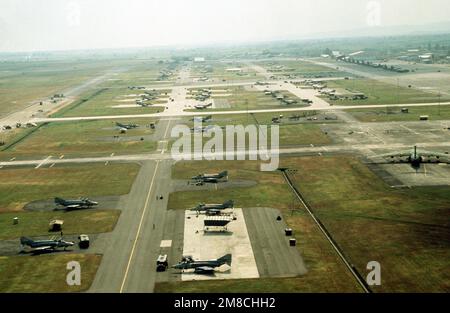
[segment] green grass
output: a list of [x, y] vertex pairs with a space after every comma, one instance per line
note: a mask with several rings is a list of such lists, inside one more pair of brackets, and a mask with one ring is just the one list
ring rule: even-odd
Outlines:
[[[105, 210], [92, 209], [67, 212], [62, 211], [36, 212], [22, 212], [0, 213], [0, 240], [20, 238], [22, 236], [51, 236], [56, 233], [49, 232], [49, 222], [55, 219], [60, 219], [64, 221], [63, 229], [64, 235], [88, 233], [89, 234], [111, 232], [114, 228], [120, 215], [120, 210]], [[13, 225], [12, 221], [14, 217], [19, 217], [19, 224]]]
[[129, 86], [146, 86], [150, 85], [155, 86], [163, 86], [172, 84], [176, 78], [177, 72], [176, 73], [177, 66], [171, 71], [175, 74], [163, 81], [159, 80], [160, 71], [168, 68], [170, 66], [166, 63], [161, 63], [160, 60], [130, 60], [129, 58], [125, 61], [130, 65], [127, 70], [116, 74], [112, 79], [103, 83], [103, 86], [119, 88], [126, 88]]
[[0, 211], [20, 210], [26, 203], [37, 200], [53, 199], [55, 196], [66, 197], [90, 197], [112, 195], [120, 195], [128, 193], [139, 169], [139, 165], [135, 164], [110, 164], [106, 166], [103, 164], [87, 164], [81, 165], [65, 166], [61, 165], [50, 168], [22, 168], [16, 169], [4, 168], [0, 170]]
[[183, 161], [176, 164], [172, 169], [173, 178], [182, 179], [186, 179], [203, 172], [219, 172], [225, 169], [229, 170], [229, 176], [234, 180], [250, 180], [259, 182], [256, 186], [240, 189], [226, 189], [210, 191], [194, 191], [178, 192], [170, 194], [168, 209], [184, 209], [194, 206], [200, 202], [205, 202], [218, 203], [230, 199], [234, 199], [236, 207], [271, 207], [288, 208], [292, 200], [290, 197], [283, 197], [289, 191], [281, 175], [276, 172], [259, 172], [259, 163], [255, 161], [236, 161], [232, 162], [224, 161], [215, 161], [187, 162]]
[[450, 254], [449, 219], [450, 187], [418, 187], [410, 189], [393, 190], [356, 159], [348, 157], [305, 157], [282, 159], [283, 166], [299, 170], [292, 176], [296, 184], [330, 232], [360, 273], [367, 273], [366, 266], [368, 262], [374, 260], [380, 262], [382, 269], [382, 286], [372, 288], [377, 292], [448, 292], [450, 288], [450, 276], [447, 270]]
[[[73, 254], [69, 254], [30, 256], [9, 256], [11, 257], [0, 256], [0, 269], [1, 273], [0, 286], [0, 292], [4, 293], [19, 292], [35, 292], [39, 293], [50, 292], [78, 292], [88, 290], [94, 279], [98, 267], [101, 261], [101, 255], [87, 254]], [[81, 269], [81, 286], [69, 286], [66, 282], [66, 277], [69, 272], [67, 269], [67, 262], [76, 261], [80, 263]]]
[[440, 101], [450, 101], [449, 97], [444, 96], [439, 99], [438, 95], [433, 93], [429, 93], [416, 89], [404, 87], [398, 87], [394, 85], [370, 79], [353, 79], [351, 80], [346, 80], [332, 81], [327, 83], [328, 88], [336, 89], [338, 93], [347, 94], [351, 96], [352, 93], [363, 93], [369, 98], [364, 100], [329, 100], [326, 96], [325, 98], [330, 104], [337, 105], [358, 105], [401, 104], [426, 103], [437, 103]]
[[[331, 143], [331, 139], [322, 131], [319, 125], [311, 123], [300, 123], [296, 124], [279, 124], [279, 139], [280, 147], [284, 147], [304, 145], [319, 145]], [[258, 113], [256, 114], [239, 114], [231, 116], [223, 115], [214, 115], [212, 121], [207, 123], [204, 123], [203, 126], [210, 125], [217, 125], [223, 127], [229, 125], [243, 125], [244, 127], [248, 125], [268, 125], [268, 130], [267, 134], [268, 136], [267, 143], [271, 142], [270, 133], [271, 135], [272, 118], [279, 115], [275, 113]], [[191, 128], [194, 127], [194, 123], [189, 119], [185, 119], [183, 123]], [[300, 114], [302, 117], [305, 112], [292, 112], [284, 116], [288, 117], [295, 114]], [[203, 143], [207, 142], [210, 138], [203, 138]]]
[[412, 107], [408, 107], [409, 113], [401, 113], [401, 108], [397, 107], [389, 107], [385, 109], [355, 109], [346, 111], [362, 122], [378, 122], [411, 121], [419, 121], [420, 116], [424, 115], [428, 115], [430, 120], [445, 120], [450, 119], [450, 105], [443, 105], [439, 106], [437, 105], [435, 106], [428, 106]]
[[10, 61], [0, 63], [0, 115], [19, 110], [29, 105], [30, 102], [40, 99], [46, 99], [56, 93], [58, 93], [67, 88], [78, 85], [97, 76], [102, 75], [104, 71], [120, 64], [118, 61], [104, 61], [100, 60], [92, 61], [89, 60], [79, 61], [55, 60], [51, 61], [38, 61], [34, 60], [29, 62], [14, 62]]
[[[144, 138], [143, 142], [140, 137], [152, 135], [155, 131], [146, 126], [156, 121], [153, 119], [141, 119], [143, 118], [120, 121], [125, 124], [129, 123], [138, 124], [139, 128], [129, 130], [126, 134], [120, 134], [118, 128], [113, 120], [98, 120], [67, 122], [54, 122], [43, 126], [7, 150], [6, 158], [12, 155], [20, 155], [24, 156], [28, 155], [36, 157], [52, 155], [56, 157], [64, 154], [65, 156], [76, 155], [96, 155], [108, 153], [123, 154], [155, 151], [157, 143], [149, 138]], [[113, 137], [119, 135], [119, 139]]]

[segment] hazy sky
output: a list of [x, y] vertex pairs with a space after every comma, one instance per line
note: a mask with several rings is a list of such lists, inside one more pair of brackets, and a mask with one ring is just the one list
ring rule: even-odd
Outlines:
[[0, 51], [22, 51], [146, 46], [173, 45], [179, 46], [211, 43], [260, 41], [264, 40], [301, 38], [316, 33], [340, 31], [368, 27], [422, 24], [449, 21], [450, 0], [256, 0], [0, 0]]

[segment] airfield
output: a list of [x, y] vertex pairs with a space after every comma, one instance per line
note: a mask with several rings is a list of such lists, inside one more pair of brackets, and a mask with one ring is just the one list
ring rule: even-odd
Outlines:
[[[6, 273], [0, 280], [0, 291], [117, 292], [367, 292], [356, 276], [366, 277], [366, 263], [375, 260], [382, 264], [383, 285], [369, 288], [371, 292], [448, 292], [450, 287], [448, 272], [449, 240], [450, 166], [446, 164], [424, 164], [417, 171], [408, 164], [375, 164], [376, 155], [419, 148], [444, 154], [450, 152], [450, 95], [445, 84], [435, 86], [435, 65], [418, 73], [396, 75], [322, 58], [292, 58], [282, 57], [204, 61], [124, 60], [89, 67], [89, 72], [67, 86], [35, 91], [36, 97], [27, 98], [27, 104], [0, 118], [0, 126], [14, 126], [1, 131], [0, 178], [0, 266]], [[278, 125], [280, 129], [280, 167], [287, 171], [260, 172], [260, 161], [175, 161], [171, 155], [172, 131], [178, 124], [193, 127], [193, 117], [210, 116], [213, 125]], [[18, 243], [21, 236], [43, 239], [59, 235], [48, 231], [48, 222], [53, 219], [64, 219], [64, 239], [76, 241], [79, 234], [88, 234], [91, 240], [89, 249], [73, 248], [43, 255], [22, 253]], [[235, 209], [229, 210], [237, 216], [225, 232], [209, 233], [203, 229], [203, 216], [189, 210], [200, 203], [221, 203], [230, 199], [235, 200]], [[211, 275], [183, 272], [170, 268], [188, 254], [199, 260], [218, 258], [227, 253], [234, 255], [232, 265]], [[100, 203], [97, 208], [75, 211], [55, 211], [53, 200], [56, 196], [71, 198], [88, 197]], [[67, 260], [79, 260], [83, 269], [82, 286], [65, 286]], [[200, 173], [215, 173], [229, 170], [229, 181], [198, 186], [191, 183], [191, 177]], [[348, 94], [346, 100], [332, 100], [320, 92], [325, 88]], [[161, 253], [168, 256], [169, 268], [163, 272], [156, 272], [156, 260]], [[133, 129], [121, 130], [116, 122], [139, 125]], [[54, 103], [47, 98], [57, 92], [65, 95]], [[350, 99], [358, 93], [366, 93], [367, 99]], [[285, 236], [286, 227], [293, 230], [293, 235]], [[296, 246], [289, 246], [289, 239], [296, 238]], [[210, 103], [209, 107], [198, 109], [196, 105]], [[19, 225], [12, 224], [14, 216], [19, 218]], [[203, 102], [194, 98], [205, 93]], [[441, 64], [443, 76], [448, 67]]]

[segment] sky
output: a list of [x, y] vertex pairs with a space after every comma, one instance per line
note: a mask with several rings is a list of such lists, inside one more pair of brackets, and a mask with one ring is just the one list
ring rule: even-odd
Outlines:
[[347, 32], [353, 29], [362, 29], [368, 27], [379, 27], [449, 22], [450, 1], [446, 0], [260, 0], [0, 0], [0, 51], [31, 51], [166, 46], [175, 46], [179, 47], [208, 44], [253, 42], [270, 40], [299, 39], [325, 33]]

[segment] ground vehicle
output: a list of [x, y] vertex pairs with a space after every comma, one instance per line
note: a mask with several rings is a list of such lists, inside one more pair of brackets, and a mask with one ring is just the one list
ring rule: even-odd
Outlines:
[[81, 234], [78, 238], [79, 240], [79, 245], [80, 249], [88, 249], [90, 244], [90, 240], [88, 236], [88, 235]]
[[167, 255], [159, 255], [159, 256], [156, 263], [156, 268], [157, 272], [163, 272], [167, 269], [168, 265], [168, 260]]

